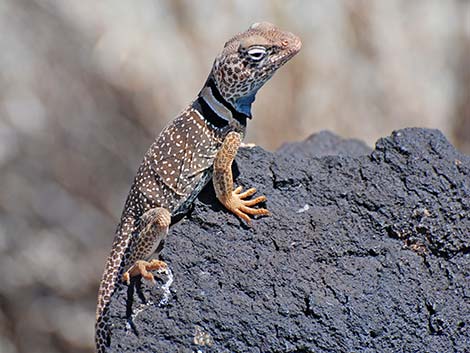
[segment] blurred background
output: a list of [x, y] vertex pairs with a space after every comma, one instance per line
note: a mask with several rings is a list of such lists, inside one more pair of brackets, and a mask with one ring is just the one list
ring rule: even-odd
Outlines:
[[0, 286], [0, 353], [29, 352], [92, 352], [94, 315], [97, 288], [121, 210], [135, 172], [147, 148], [165, 124], [186, 107], [198, 92], [206, 78], [215, 56], [229, 37], [257, 21], [268, 20], [299, 35], [303, 41], [302, 52], [279, 72], [259, 93], [254, 108], [254, 118], [249, 124], [247, 140], [273, 151], [284, 142], [300, 140], [319, 130], [328, 129], [342, 136], [361, 139], [372, 146], [378, 137], [389, 135], [393, 129], [414, 126], [438, 128], [462, 151], [470, 153], [470, 2], [462, 0], [317, 1], [259, 1], [55, 0], [0, 0], [0, 266], [3, 274]]

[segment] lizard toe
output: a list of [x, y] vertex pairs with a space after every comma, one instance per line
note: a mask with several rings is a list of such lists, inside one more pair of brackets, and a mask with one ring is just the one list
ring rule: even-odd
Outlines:
[[240, 199], [244, 199], [256, 193], [256, 188], [251, 188], [242, 193], [238, 193], [239, 200]]

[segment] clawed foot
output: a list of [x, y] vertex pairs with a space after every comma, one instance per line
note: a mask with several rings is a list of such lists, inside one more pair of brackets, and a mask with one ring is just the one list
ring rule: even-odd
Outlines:
[[244, 200], [256, 193], [256, 188], [251, 188], [243, 192], [241, 185], [232, 192], [231, 199], [227, 203], [226, 207], [232, 212], [245, 221], [249, 225], [251, 225], [251, 219], [248, 215], [270, 215], [270, 213], [267, 209], [261, 208], [254, 208], [250, 207], [258, 204], [262, 202], [266, 201], [266, 196], [261, 196], [254, 198], [256, 199]]
[[130, 283], [130, 278], [135, 276], [140, 275], [145, 279], [155, 284], [155, 280], [153, 275], [150, 271], [157, 271], [165, 274], [168, 270], [168, 266], [165, 262], [158, 260], [154, 259], [149, 262], [141, 260], [136, 261], [134, 265], [133, 265], [123, 274], [122, 279], [128, 286]]

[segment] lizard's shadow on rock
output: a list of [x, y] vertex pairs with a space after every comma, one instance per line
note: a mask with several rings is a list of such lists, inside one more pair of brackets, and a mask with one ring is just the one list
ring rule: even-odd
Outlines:
[[[225, 209], [222, 205], [217, 199], [212, 180], [212, 178], [203, 189], [200, 193], [197, 198], [201, 203], [213, 210], [217, 212]], [[233, 161], [232, 166], [232, 171], [233, 179], [235, 182], [240, 173], [239, 169], [238, 167], [236, 161]]]
[[[210, 180], [197, 197], [197, 201], [201, 203], [205, 207], [215, 212], [220, 213], [218, 212], [224, 213], [227, 217], [231, 217], [231, 212], [226, 209], [220, 202], [217, 198], [214, 188], [212, 180]], [[236, 185], [237, 177], [241, 174], [235, 160], [232, 165], [232, 171], [234, 183]], [[251, 228], [240, 219], [240, 226], [247, 229]], [[191, 215], [194, 210], [195, 204], [193, 204], [191, 208], [187, 214], [187, 216], [191, 216]]]
[[[225, 210], [221, 203], [217, 199], [212, 180], [212, 178], [202, 190], [198, 196], [197, 199], [206, 206], [210, 208], [215, 211]], [[232, 172], [234, 184], [236, 184], [236, 181], [240, 173], [236, 160], [234, 160], [232, 164]]]
[[[223, 206], [218, 200], [213, 186], [212, 177], [198, 195], [196, 199], [206, 207], [216, 212], [227, 212]], [[194, 210], [195, 205], [194, 202], [186, 213], [176, 215], [172, 217], [170, 227], [180, 222], [183, 218], [191, 216], [191, 215]], [[240, 173], [235, 160], [232, 164], [232, 170], [233, 178], [235, 181]]]
[[146, 299], [142, 289], [142, 280], [140, 276], [136, 276], [131, 278], [131, 282], [127, 289], [126, 310], [126, 319], [130, 327], [135, 335], [139, 337], [139, 333], [135, 324], [133, 320], [133, 311], [134, 297], [134, 293], [138, 293], [137, 294], [142, 304], [147, 304], [147, 299]]

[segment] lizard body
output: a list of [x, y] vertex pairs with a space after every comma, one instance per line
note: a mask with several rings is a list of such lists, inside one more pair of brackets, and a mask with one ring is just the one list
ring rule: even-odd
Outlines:
[[96, 315], [96, 329], [95, 333], [97, 352], [104, 352], [110, 343], [108, 323], [108, 308], [111, 297], [119, 283], [123, 281], [128, 283], [132, 276], [140, 275], [149, 280], [153, 280], [152, 270], [166, 269], [167, 264], [158, 260], [146, 261], [159, 249], [168, 232], [172, 217], [186, 213], [194, 200], [205, 185], [212, 177], [217, 198], [227, 209], [250, 224], [250, 215], [269, 215], [267, 209], [251, 207], [267, 199], [263, 196], [246, 200], [257, 191], [253, 187], [243, 192], [241, 187], [234, 189], [231, 166], [245, 133], [247, 119], [251, 118], [251, 105], [259, 88], [284, 64], [301, 49], [300, 39], [291, 33], [282, 31], [268, 22], [254, 23], [247, 31], [237, 34], [225, 44], [224, 49], [217, 57], [207, 80], [195, 101], [164, 129], [146, 153], [135, 178], [127, 199], [100, 285]]

